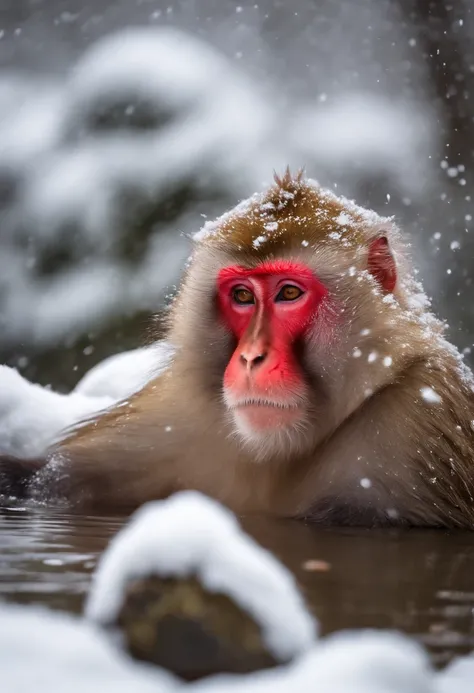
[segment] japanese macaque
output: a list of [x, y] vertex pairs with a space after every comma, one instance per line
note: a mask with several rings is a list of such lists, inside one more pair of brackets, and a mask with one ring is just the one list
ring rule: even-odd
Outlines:
[[401, 235], [393, 222], [318, 187], [313, 181], [287, 173], [263, 194], [255, 195], [196, 234], [194, 251], [169, 317], [168, 338], [177, 350], [170, 367], [126, 401], [68, 432], [43, 461], [2, 459], [3, 491], [43, 499], [63, 499], [87, 510], [127, 512], [146, 501], [161, 498], [179, 489], [196, 489], [220, 500], [239, 513], [259, 512], [325, 523], [362, 524], [397, 524], [474, 528], [474, 380], [455, 348], [444, 339], [442, 323], [429, 312], [429, 306], [410, 269]]

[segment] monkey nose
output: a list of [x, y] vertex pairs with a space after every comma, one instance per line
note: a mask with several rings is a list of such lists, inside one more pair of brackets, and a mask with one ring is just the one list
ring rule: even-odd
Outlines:
[[241, 352], [240, 357], [241, 362], [245, 366], [247, 370], [251, 370], [255, 368], [261, 364], [266, 358], [268, 353], [266, 350], [248, 348]]

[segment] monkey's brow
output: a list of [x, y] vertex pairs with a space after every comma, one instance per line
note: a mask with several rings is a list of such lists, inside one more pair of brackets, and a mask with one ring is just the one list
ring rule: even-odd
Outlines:
[[263, 261], [254, 267], [250, 268], [238, 265], [234, 265], [223, 268], [219, 273], [219, 280], [224, 281], [236, 278], [242, 278], [242, 276], [259, 275], [288, 274], [310, 279], [314, 277], [313, 272], [303, 263], [291, 260], [274, 260], [270, 261]]

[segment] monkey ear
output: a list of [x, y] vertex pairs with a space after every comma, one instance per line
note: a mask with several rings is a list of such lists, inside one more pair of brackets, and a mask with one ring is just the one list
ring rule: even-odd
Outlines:
[[372, 241], [369, 247], [368, 262], [368, 271], [377, 281], [382, 289], [386, 293], [392, 293], [395, 287], [397, 279], [396, 263], [389, 246], [388, 237], [382, 236]]

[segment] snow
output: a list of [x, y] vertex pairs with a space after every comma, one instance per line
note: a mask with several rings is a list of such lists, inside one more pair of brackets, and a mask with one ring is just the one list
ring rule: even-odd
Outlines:
[[344, 227], [349, 225], [353, 222], [352, 221], [351, 217], [345, 212], [341, 212], [335, 220], [335, 223], [339, 225]]
[[86, 614], [90, 619], [102, 623], [112, 623], [120, 608], [126, 584], [130, 579], [156, 574], [166, 577], [181, 577], [195, 575], [209, 591], [227, 594], [260, 625], [265, 644], [278, 660], [285, 661], [307, 650], [313, 643], [316, 636], [316, 624], [306, 609], [293, 577], [270, 553], [259, 546], [241, 530], [234, 516], [220, 505], [196, 492], [182, 492], [164, 501], [148, 503], [135, 513], [127, 527], [114, 538], [99, 563], [86, 608]]
[[308, 677], [309, 671], [317, 672], [319, 693], [387, 693], [431, 693], [433, 676], [426, 653], [410, 639], [400, 634], [387, 632], [363, 631], [359, 632], [340, 633], [324, 639], [321, 643], [300, 667], [300, 671]]
[[107, 37], [91, 48], [75, 67], [69, 85], [71, 92], [71, 118], [79, 112], [84, 119], [84, 112], [93, 111], [105, 99], [109, 105], [125, 96], [132, 103], [143, 99], [154, 105], [158, 116], [163, 109], [181, 110], [200, 102], [203, 93], [212, 93], [214, 84], [222, 80], [222, 71], [226, 71], [226, 64], [211, 47], [189, 36], [184, 37], [180, 31], [170, 28], [163, 30], [151, 28], [125, 30]]
[[60, 431], [83, 418], [105, 409], [113, 403], [113, 398], [105, 397], [89, 398], [79, 394], [69, 396], [56, 393], [27, 381], [14, 369], [0, 365], [0, 453], [23, 457], [33, 457], [42, 455], [47, 447], [53, 442]]
[[75, 387], [74, 393], [94, 397], [108, 396], [113, 398], [117, 401], [125, 398], [139, 390], [152, 378], [157, 376], [169, 366], [175, 353], [171, 344], [165, 341], [161, 341], [149, 347], [144, 347], [112, 356], [106, 359], [90, 370]]
[[416, 105], [406, 100], [395, 101], [391, 98], [370, 93], [354, 93], [349, 91], [335, 96], [324, 104], [316, 103], [303, 105], [297, 110], [290, 128], [294, 144], [301, 152], [303, 160], [309, 163], [310, 157], [322, 168], [330, 172], [348, 170], [357, 162], [357, 170], [365, 171], [373, 176], [375, 172], [392, 174], [400, 190], [412, 197], [419, 197], [425, 193], [428, 173], [423, 162], [428, 158], [434, 139], [433, 125], [426, 113], [422, 113]]
[[[188, 254], [186, 236], [196, 231], [196, 221], [187, 202], [174, 218], [152, 228], [142, 256], [131, 261], [119, 253], [122, 239], [132, 233], [131, 222], [141, 222], [137, 209], [156, 208], [190, 185], [193, 200], [209, 200], [209, 216], [220, 212], [224, 201], [240, 199], [263, 185], [274, 169], [280, 172], [289, 161], [295, 169], [303, 162], [327, 181], [338, 181], [355, 158], [367, 170], [399, 176], [399, 184], [416, 203], [418, 187], [428, 181], [426, 139], [431, 140], [429, 114], [407, 102], [372, 94], [349, 94], [339, 100], [325, 93], [310, 102], [307, 88], [302, 96], [289, 96], [279, 74], [276, 82], [249, 76], [200, 37], [164, 25], [128, 29], [111, 34], [88, 47], [73, 67], [48, 78], [21, 77], [6, 71], [0, 77], [0, 172], [12, 186], [11, 197], [2, 209], [2, 249], [0, 269], [2, 280], [0, 347], [14, 349], [24, 342], [41, 351], [100, 328], [119, 317], [158, 307], [168, 284], [175, 282]], [[42, 260], [58, 253], [69, 259], [43, 274]], [[358, 180], [348, 180], [346, 189], [353, 194]], [[345, 212], [339, 220], [344, 230]]]
[[[86, 607], [86, 619], [37, 608], [0, 604], [0, 665], [3, 689], [17, 693], [50, 693], [98, 691], [119, 693], [132, 690], [141, 693], [184, 691], [195, 693], [319, 693], [471, 693], [474, 676], [474, 656], [460, 657], [441, 672], [435, 671], [425, 650], [413, 639], [400, 633], [380, 630], [343, 631], [316, 640], [316, 623], [306, 610], [292, 575], [269, 553], [242, 532], [233, 514], [213, 501], [193, 492], [182, 492], [165, 501], [146, 504], [132, 518], [130, 522], [112, 541], [100, 560]], [[227, 593], [260, 624], [268, 647], [281, 660], [293, 660], [288, 664], [247, 675], [217, 675], [186, 685], [158, 667], [146, 666], [131, 659], [120, 648], [120, 638], [98, 626], [112, 622], [120, 607], [124, 587], [128, 580], [153, 573], [167, 577], [196, 575], [208, 590]], [[370, 488], [369, 479], [360, 479], [364, 488]]]
[[353, 200], [349, 199], [342, 195], [338, 195], [330, 189], [321, 187], [317, 180], [309, 178], [307, 180], [308, 185], [314, 188], [321, 196], [323, 203], [330, 207], [332, 203], [341, 204], [344, 208], [342, 219], [344, 226], [340, 228], [360, 226], [358, 225], [363, 224], [367, 231], [371, 228], [379, 229], [383, 225], [391, 224], [393, 218], [388, 216], [382, 216], [370, 208], [362, 207]]
[[430, 387], [427, 386], [420, 389], [420, 393], [425, 401], [430, 404], [438, 404], [442, 402], [442, 398]]
[[256, 248], [258, 247], [267, 240], [267, 237], [263, 235], [261, 235], [259, 236], [253, 240], [252, 245]]
[[[224, 693], [314, 693], [409, 693], [437, 693], [434, 673], [423, 650], [410, 639], [402, 635], [388, 632], [362, 631], [342, 633], [324, 638], [308, 653], [284, 669], [271, 670], [244, 677], [218, 676], [187, 687], [194, 693], [210, 693], [216, 691]], [[457, 693], [457, 689], [447, 690], [442, 693]]]
[[171, 363], [173, 349], [167, 342], [160, 342], [155, 345], [127, 352], [108, 358], [89, 371], [68, 396], [26, 381], [15, 369], [0, 365], [0, 453], [23, 457], [42, 456], [48, 447], [60, 437], [62, 431], [97, 413], [106, 409], [140, 389], [153, 377], [158, 375]]
[[[377, 94], [352, 94], [340, 86], [342, 96], [331, 93], [340, 69], [338, 58], [318, 72], [318, 88], [327, 90], [311, 103], [291, 96], [288, 109], [281, 108], [277, 93], [261, 94], [263, 79], [256, 86], [198, 39], [171, 29], [133, 29], [105, 39], [88, 50], [69, 76], [54, 81], [20, 78], [4, 72], [0, 79], [0, 173], [13, 176], [16, 202], [2, 210], [0, 344], [11, 348], [23, 342], [44, 348], [101, 326], [107, 318], [157, 307], [168, 284], [174, 282], [188, 252], [181, 234], [195, 230], [195, 218], [185, 213], [161, 230], [153, 229], [143, 257], [133, 266], [115, 254], [123, 212], [123, 191], [136, 190], [139, 203], [165, 199], [184, 181], [197, 178], [222, 183], [233, 199], [250, 193], [271, 170], [292, 159], [329, 181], [339, 181], [355, 162], [362, 174], [346, 178], [350, 194], [363, 176], [396, 179], [385, 198], [395, 200], [395, 192], [408, 191], [414, 206], [431, 207], [429, 154], [435, 151], [429, 108], [419, 109], [402, 97], [380, 96], [386, 87], [377, 80]], [[474, 657], [463, 658], [438, 675], [430, 670], [419, 648], [406, 638], [386, 633], [353, 633], [324, 639], [290, 667], [247, 677], [225, 677], [187, 687], [205, 691], [320, 691], [324, 693], [471, 693], [474, 684]], [[161, 672], [145, 670], [114, 652], [96, 629], [75, 619], [39, 611], [0, 606], [0, 666], [4, 690], [45, 692], [100, 690], [158, 692], [163, 689]], [[154, 353], [149, 348], [112, 357], [90, 371], [70, 395], [60, 395], [26, 381], [15, 370], [0, 366], [0, 451], [23, 455], [41, 454], [63, 428], [129, 395], [156, 373], [155, 355], [169, 365], [173, 350], [161, 344]], [[43, 251], [55, 250], [65, 240], [72, 251], [72, 265], [44, 277], [34, 271]], [[422, 312], [428, 308], [427, 296], [412, 283], [406, 288], [410, 308], [425, 321], [427, 334], [437, 338], [438, 322]], [[100, 110], [111, 113], [128, 98], [134, 105], [111, 120], [109, 131], [99, 133], [94, 118]], [[338, 242], [361, 208], [354, 206], [338, 218], [342, 228], [329, 237]], [[351, 85], [366, 71], [366, 84], [376, 83], [355, 52], [356, 64], [349, 60]], [[155, 119], [155, 126], [139, 130], [135, 118], [146, 109]], [[445, 163], [446, 177], [463, 185], [462, 168]], [[428, 386], [420, 391], [427, 404], [440, 403], [440, 396]], [[205, 566], [205, 540], [199, 536], [192, 541], [202, 541], [199, 566]], [[216, 228], [217, 220], [196, 236], [197, 241]], [[276, 92], [283, 92], [285, 76], [279, 73]], [[361, 17], [364, 37], [368, 25], [359, 7], [354, 14]], [[448, 238], [445, 245], [455, 252], [461, 244]], [[365, 212], [364, 220], [377, 223], [381, 218]], [[212, 540], [221, 530], [204, 526]], [[171, 543], [182, 526], [169, 529]], [[313, 42], [317, 25], [307, 24]], [[303, 88], [308, 92], [308, 79], [304, 70]], [[265, 212], [275, 211], [272, 205], [261, 205]], [[443, 235], [437, 230], [432, 237], [438, 242]], [[347, 50], [337, 53], [347, 63]], [[424, 91], [416, 83], [416, 98]], [[211, 547], [209, 560], [217, 557]]]
[[206, 221], [202, 228], [193, 235], [193, 240], [198, 243], [204, 241], [218, 232], [221, 227], [229, 222], [232, 222], [235, 218], [246, 215], [254, 206], [260, 206], [260, 210], [267, 206], [263, 203], [264, 195], [263, 191], [253, 194], [249, 197], [240, 201], [234, 208], [224, 213], [215, 219]]
[[437, 693], [472, 693], [474, 686], [474, 656], [473, 654], [453, 660], [453, 663], [439, 674], [435, 691]]
[[441, 672], [434, 672], [423, 649], [410, 638], [393, 632], [379, 631], [352, 631], [335, 634], [320, 640], [289, 665], [242, 676], [220, 675], [207, 678], [193, 684], [184, 684], [160, 668], [143, 665], [131, 659], [112, 643], [102, 631], [93, 624], [77, 617], [40, 608], [0, 604], [0, 663], [3, 690], [15, 693], [64, 693], [87, 693], [94, 691], [125, 693], [132, 690], [138, 693], [170, 693], [177, 691], [196, 693], [312, 693], [316, 690], [320, 693], [471, 693], [474, 676], [474, 656], [460, 657]]
[[176, 680], [167, 672], [135, 663], [108, 642], [104, 634], [92, 624], [72, 616], [38, 608], [13, 606], [0, 603], [0, 667], [2, 678], [2, 690], [9, 693], [64, 693], [89, 693], [96, 691], [127, 693], [132, 690], [137, 693], [168, 693], [176, 688]]
[[[40, 157], [52, 148], [59, 144], [64, 113], [63, 102], [63, 96], [60, 88], [56, 85], [48, 83], [39, 83], [32, 95], [29, 90], [3, 118], [0, 124], [0, 140], [2, 144], [0, 152], [0, 170], [19, 173], [35, 159]], [[16, 89], [10, 81], [13, 91], [9, 98], [14, 99], [16, 91], [27, 87], [27, 83], [16, 84]]]
[[[275, 116], [252, 82], [208, 44], [179, 30], [164, 28], [129, 29], [105, 38], [91, 47], [64, 79], [49, 83], [4, 79], [0, 84], [0, 100], [6, 104], [0, 119], [0, 171], [15, 172], [15, 194], [3, 216], [0, 267], [3, 289], [1, 301], [2, 325], [0, 345], [13, 348], [23, 341], [42, 349], [101, 328], [108, 319], [158, 307], [169, 284], [174, 283], [189, 251], [186, 236], [195, 230], [195, 219], [186, 200], [173, 219], [150, 227], [143, 254], [132, 261], [121, 255], [123, 237], [134, 233], [133, 223], [142, 224], [141, 211], [165, 205], [172, 196], [191, 187], [193, 200], [213, 196], [253, 190], [264, 171], [272, 170], [271, 149], [264, 141], [270, 139]], [[69, 258], [44, 275], [40, 261], [59, 249]], [[253, 151], [259, 150], [258, 163], [248, 169]], [[146, 127], [137, 123], [146, 111], [151, 118]], [[209, 202], [211, 208], [219, 209], [219, 202]], [[96, 126], [101, 117], [109, 125]]]
[[[335, 240], [340, 240], [347, 227], [352, 228], [363, 226], [366, 232], [372, 229], [379, 231], [380, 228], [390, 225], [392, 235], [397, 235], [397, 230], [392, 223], [392, 217], [384, 217], [370, 209], [364, 208], [343, 196], [338, 196], [332, 191], [323, 187], [315, 180], [311, 178], [304, 178], [302, 183], [317, 194], [321, 200], [321, 206], [317, 215], [324, 217], [332, 205], [341, 205], [345, 208], [338, 216], [336, 223], [343, 225], [340, 232], [333, 232], [328, 235]], [[259, 216], [262, 220], [265, 231], [274, 232], [278, 231], [278, 222], [273, 219], [274, 205], [264, 201], [269, 191], [255, 193], [249, 197], [240, 201], [235, 207], [213, 220], [206, 221], [203, 227], [193, 235], [194, 242], [202, 242], [217, 234], [224, 225], [228, 225], [236, 219], [252, 213]], [[281, 189], [279, 193], [280, 201], [277, 209], [281, 209], [295, 196], [291, 192]], [[357, 268], [353, 267], [349, 271], [350, 276], [354, 276]]]

